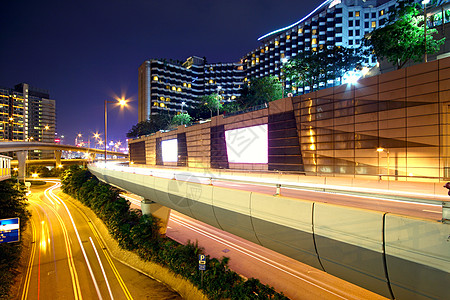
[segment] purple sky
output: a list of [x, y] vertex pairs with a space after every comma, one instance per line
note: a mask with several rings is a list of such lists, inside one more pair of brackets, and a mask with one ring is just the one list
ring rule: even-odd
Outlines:
[[0, 20], [0, 86], [11, 87], [22, 81], [36, 87], [48, 89], [57, 106], [57, 133], [65, 135], [67, 144], [73, 144], [77, 132], [85, 136], [97, 131], [104, 135], [104, 101], [123, 94], [131, 100], [129, 110], [121, 112], [110, 104], [108, 112], [108, 139], [124, 141], [131, 126], [137, 123], [137, 110], [138, 68], [143, 61], [150, 58], [169, 58], [183, 60], [192, 55], [205, 56], [208, 62], [236, 62], [247, 53], [259, 46], [257, 38], [271, 31], [294, 23], [319, 5], [322, 1], [252, 0], [202, 1], [198, 0], [184, 1], [129, 0], [55, 1], [44, 0], [36, 1], [15, 0], [2, 2], [2, 16]]

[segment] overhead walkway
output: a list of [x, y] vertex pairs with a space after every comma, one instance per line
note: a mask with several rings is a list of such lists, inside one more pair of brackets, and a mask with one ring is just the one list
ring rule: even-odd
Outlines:
[[[443, 299], [448, 297], [448, 284], [450, 280], [450, 225], [437, 221], [386, 212], [382, 210], [371, 210], [283, 196], [283, 189], [278, 186], [279, 182], [272, 182], [275, 186], [273, 195], [250, 189], [239, 189], [230, 184], [228, 187], [213, 185], [208, 177], [185, 171], [176, 173], [159, 169], [138, 168], [98, 164], [89, 166], [90, 171], [101, 180], [125, 190], [143, 197], [142, 209], [157, 213], [163, 218], [169, 215], [169, 209], [173, 209], [201, 221], [293, 258], [375, 292], [388, 298], [403, 299]], [[442, 195], [432, 193], [426, 201], [442, 202]], [[233, 184], [238, 185], [241, 178], [236, 178]], [[332, 194], [327, 196], [333, 198]]]
[[[2, 141], [0, 144], [0, 152], [16, 152], [17, 156], [18, 163], [19, 169], [18, 176], [21, 180], [25, 178], [25, 170], [26, 162], [29, 150], [53, 150], [55, 154], [55, 163], [58, 167], [61, 163], [61, 151], [65, 150], [68, 151], [72, 151], [88, 153], [93, 154], [105, 154], [105, 150], [90, 148], [80, 147], [68, 145], [64, 145], [52, 143], [33, 142], [19, 141]], [[108, 155], [120, 157], [128, 157], [128, 155], [121, 152], [111, 151], [106, 151]]]

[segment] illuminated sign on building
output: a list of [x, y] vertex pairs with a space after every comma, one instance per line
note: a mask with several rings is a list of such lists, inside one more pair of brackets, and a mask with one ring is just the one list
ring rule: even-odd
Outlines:
[[162, 158], [163, 162], [177, 162], [178, 160], [178, 144], [177, 139], [172, 139], [170, 140], [166, 140], [161, 142], [162, 152]]
[[227, 150], [228, 160], [229, 163], [255, 163], [268, 164], [268, 128], [267, 124], [262, 125], [247, 127], [225, 131], [226, 146]]

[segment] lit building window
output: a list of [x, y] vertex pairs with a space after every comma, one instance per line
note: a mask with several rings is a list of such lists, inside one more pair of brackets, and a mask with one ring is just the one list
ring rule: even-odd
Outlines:
[[165, 104], [164, 103], [160, 103], [160, 107], [165, 107]]
[[177, 92], [181, 92], [181, 88], [179, 86], [177, 89]]
[[166, 89], [170, 89], [170, 88], [167, 84]]
[[278, 46], [279, 45], [279, 41], [277, 39], [275, 42], [275, 46]]
[[313, 52], [316, 52], [317, 50], [316, 46], [315, 48], [314, 46], [312, 49]]
[[189, 82], [188, 87], [189, 88], [191, 88], [191, 84]]
[[355, 17], [359, 17], [360, 16], [360, 12], [358, 11], [355, 12]]
[[259, 63], [260, 60], [258, 56], [256, 59], [256, 63]]
[[231, 95], [231, 100], [235, 100], [236, 98], [237, 97], [233, 95], [232, 97]]
[[291, 36], [289, 35], [287, 35], [286, 38], [286, 40], [289, 40]]
[[161, 101], [164, 101], [165, 99], [162, 95], [160, 98]]
[[167, 102], [170, 102], [170, 98], [169, 97], [165, 99]]
[[173, 86], [172, 89], [174, 91], [176, 91], [176, 87]]
[[303, 28], [299, 28], [298, 30], [298, 34], [302, 34], [303, 32]]
[[313, 30], [312, 31], [312, 35], [317, 35], [317, 30], [315, 29]]
[[372, 21], [371, 23], [371, 27], [374, 28], [376, 27], [376, 21]]
[[317, 40], [318, 39], [314, 38], [312, 40], [312, 45], [313, 45], [317, 44]]
[[384, 14], [384, 10], [382, 10], [379, 12], [380, 16], [383, 16]]
[[153, 79], [154, 81], [158, 81], [158, 77], [156, 76], [154, 76]]
[[211, 78], [209, 81], [210, 84], [213, 84], [214, 82]]
[[264, 49], [261, 49], [260, 53], [261, 51], [261, 54], [264, 54], [265, 50], [264, 52]]
[[183, 83], [183, 87], [186, 87], [188, 85], [185, 83]]
[[269, 49], [269, 47], [267, 45], [265, 48], [265, 51], [268, 51]]
[[158, 106], [158, 103], [157, 102], [153, 102], [153, 106]]

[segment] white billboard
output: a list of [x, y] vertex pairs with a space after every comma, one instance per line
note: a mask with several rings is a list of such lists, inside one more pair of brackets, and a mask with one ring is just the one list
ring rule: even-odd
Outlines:
[[177, 162], [178, 158], [178, 146], [177, 139], [173, 139], [169, 140], [165, 140], [161, 142], [162, 152], [162, 158], [163, 162]]
[[268, 164], [268, 124], [261, 125], [241, 128], [225, 131], [226, 146], [227, 150], [228, 160], [229, 163], [253, 163]]

